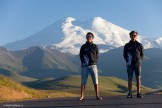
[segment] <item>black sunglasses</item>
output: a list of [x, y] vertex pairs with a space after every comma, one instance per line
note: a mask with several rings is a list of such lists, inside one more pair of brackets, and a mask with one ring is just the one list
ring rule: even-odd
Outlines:
[[88, 38], [94, 38], [91, 36], [85, 36]]

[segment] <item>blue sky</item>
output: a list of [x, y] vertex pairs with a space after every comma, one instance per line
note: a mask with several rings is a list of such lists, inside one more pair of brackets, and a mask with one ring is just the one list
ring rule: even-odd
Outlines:
[[0, 45], [10, 42], [23, 39], [30, 36], [35, 33], [44, 28], [61, 19], [65, 17], [72, 17], [78, 20], [83, 21], [87, 20], [94, 17], [101, 17], [108, 21], [109, 21], [128, 30], [137, 30], [140, 35], [148, 37], [162, 37], [162, 0], [0, 0]]

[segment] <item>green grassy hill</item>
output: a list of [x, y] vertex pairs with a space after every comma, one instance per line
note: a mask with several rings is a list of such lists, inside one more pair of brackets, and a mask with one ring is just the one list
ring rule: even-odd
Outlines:
[[[73, 94], [80, 95], [80, 76], [66, 76], [68, 77], [64, 77], [57, 79], [45, 81], [46, 80], [31, 82], [33, 83], [28, 83], [27, 85], [34, 88], [40, 89], [44, 89], [58, 91], [67, 92]], [[99, 84], [100, 94], [103, 95], [125, 95], [127, 92], [127, 81], [114, 77], [110, 77], [100, 76], [99, 79]], [[86, 95], [94, 95], [94, 90], [92, 82], [90, 76], [89, 76], [86, 88]], [[146, 87], [143, 86], [141, 87], [142, 93], [147, 93], [153, 91], [153, 89]], [[136, 87], [134, 82], [133, 86], [133, 90], [136, 94]]]

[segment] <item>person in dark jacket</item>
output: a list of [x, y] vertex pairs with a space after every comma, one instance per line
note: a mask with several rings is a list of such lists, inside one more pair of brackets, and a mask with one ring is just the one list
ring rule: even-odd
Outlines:
[[93, 82], [96, 95], [96, 99], [98, 100], [102, 100], [101, 96], [100, 98], [99, 95], [98, 80], [98, 76], [97, 63], [99, 56], [99, 52], [98, 47], [97, 45], [93, 43], [94, 36], [93, 33], [89, 32], [88, 32], [86, 36], [87, 41], [86, 42], [86, 43], [81, 46], [80, 52], [81, 68], [82, 68], [81, 75], [81, 97], [77, 100], [84, 100], [84, 94], [85, 88], [87, 81], [88, 76], [90, 73]]
[[125, 43], [123, 54], [124, 58], [126, 62], [127, 67], [128, 81], [128, 88], [129, 94], [128, 92], [127, 98], [132, 98], [132, 85], [133, 73], [135, 72], [136, 77], [137, 93], [137, 98], [141, 98], [143, 97], [141, 93], [140, 94], [141, 78], [140, 80], [141, 76], [141, 68], [142, 62], [144, 55], [144, 50], [142, 44], [137, 41], [137, 38], [138, 32], [134, 31], [131, 31], [129, 34], [131, 39], [126, 45]]

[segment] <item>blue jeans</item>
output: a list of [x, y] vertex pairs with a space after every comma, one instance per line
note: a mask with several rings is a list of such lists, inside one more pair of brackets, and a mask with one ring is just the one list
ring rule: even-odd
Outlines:
[[81, 76], [81, 83], [84, 85], [86, 85], [89, 73], [90, 73], [93, 83], [94, 84], [98, 84], [98, 73], [97, 66], [95, 65], [90, 65], [92, 66], [88, 66], [82, 67]]

